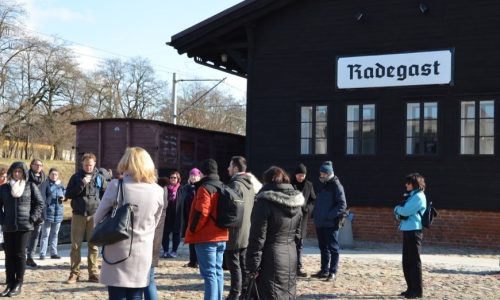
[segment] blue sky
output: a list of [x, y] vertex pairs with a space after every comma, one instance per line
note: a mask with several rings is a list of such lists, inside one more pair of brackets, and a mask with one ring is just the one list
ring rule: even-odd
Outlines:
[[33, 34], [45, 37], [55, 36], [67, 41], [78, 55], [80, 54], [79, 61], [84, 69], [93, 69], [102, 58], [118, 57], [125, 60], [130, 57], [139, 56], [150, 59], [158, 74], [163, 79], [171, 81], [173, 71], [177, 73], [177, 78], [191, 79], [196, 78], [219, 78], [228, 77], [223, 87], [239, 99], [243, 98], [246, 90], [246, 80], [239, 77], [205, 67], [195, 63], [185, 55], [179, 55], [175, 49], [164, 44], [170, 40], [171, 36], [228, 8], [242, 1], [240, 0], [150, 0], [139, 1], [123, 0], [86, 0], [82, 1], [72, 0], [21, 0], [28, 13], [27, 26]]

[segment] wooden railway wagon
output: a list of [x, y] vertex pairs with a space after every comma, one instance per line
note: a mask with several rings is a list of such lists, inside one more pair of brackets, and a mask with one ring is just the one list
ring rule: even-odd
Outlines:
[[98, 166], [116, 171], [116, 167], [127, 146], [140, 146], [148, 151], [155, 163], [160, 177], [167, 176], [170, 171], [179, 170], [184, 182], [187, 177], [189, 170], [208, 158], [213, 158], [218, 162], [220, 175], [227, 180], [227, 173], [226, 169], [230, 159], [234, 155], [243, 155], [245, 146], [245, 136], [175, 125], [158, 121], [134, 119], [96, 119], [73, 122], [76, 127], [76, 167], [80, 168], [81, 164], [80, 159], [85, 152], [91, 152], [96, 155]]

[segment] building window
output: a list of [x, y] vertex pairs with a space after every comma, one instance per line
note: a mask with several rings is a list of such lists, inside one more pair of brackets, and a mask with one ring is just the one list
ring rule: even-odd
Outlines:
[[347, 155], [371, 155], [375, 154], [375, 104], [369, 104], [365, 105], [348, 105], [347, 108], [346, 152]]
[[490, 155], [494, 154], [494, 100], [488, 100], [484, 101], [461, 101], [461, 129], [460, 154], [467, 155], [481, 154], [482, 155]]
[[437, 154], [437, 127], [438, 107], [437, 102], [418, 102], [414, 103], [407, 103], [406, 132], [406, 155], [428, 155]]
[[327, 106], [303, 106], [301, 109], [301, 133], [300, 154], [304, 155], [319, 154], [327, 154]]

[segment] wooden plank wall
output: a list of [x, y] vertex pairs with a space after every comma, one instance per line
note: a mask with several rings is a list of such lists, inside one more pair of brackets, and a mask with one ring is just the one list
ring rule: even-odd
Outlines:
[[[248, 154], [252, 167], [258, 174], [274, 163], [293, 171], [299, 161], [305, 162], [310, 171], [309, 177], [315, 179], [322, 160], [333, 160], [335, 169], [345, 186], [350, 205], [391, 206], [401, 198], [405, 174], [418, 171], [426, 176], [428, 183], [427, 195], [440, 208], [500, 211], [500, 190], [496, 187], [499, 180], [500, 161], [498, 156], [466, 157], [459, 155], [460, 115], [460, 99], [496, 99], [495, 150], [500, 151], [499, 137], [500, 103], [500, 57], [498, 53], [500, 42], [500, 2], [492, 0], [488, 1], [445, 0], [428, 2], [429, 11], [423, 15], [419, 10], [420, 1], [385, 0], [381, 1], [317, 1], [299, 1], [256, 22], [254, 28], [255, 43], [249, 51], [254, 56], [250, 66], [248, 110], [252, 126], [247, 132]], [[454, 86], [436, 86], [342, 90], [335, 90], [335, 61], [337, 56], [350, 55], [368, 55], [444, 49], [455, 48]], [[430, 100], [439, 102], [439, 154], [431, 157], [406, 157], [404, 140], [406, 104], [407, 100]], [[375, 103], [377, 107], [377, 154], [373, 156], [345, 157], [345, 106], [351, 103]], [[299, 105], [325, 105], [329, 107], [328, 156], [299, 156]], [[355, 15], [362, 11], [367, 16], [360, 22], [356, 22]]]

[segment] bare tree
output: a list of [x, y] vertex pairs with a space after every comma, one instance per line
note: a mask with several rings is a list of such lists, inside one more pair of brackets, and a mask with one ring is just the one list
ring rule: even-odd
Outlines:
[[[207, 85], [198, 83], [192, 83], [183, 87], [182, 92], [178, 97], [178, 124], [181, 125], [245, 135], [245, 120], [246, 108], [243, 101], [237, 101], [229, 92], [217, 88], [207, 93], [211, 87]], [[165, 121], [170, 120], [171, 111], [165, 108], [163, 116]]]

